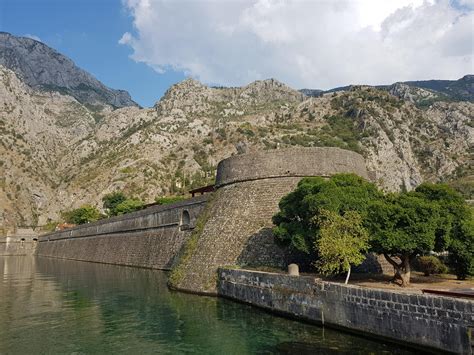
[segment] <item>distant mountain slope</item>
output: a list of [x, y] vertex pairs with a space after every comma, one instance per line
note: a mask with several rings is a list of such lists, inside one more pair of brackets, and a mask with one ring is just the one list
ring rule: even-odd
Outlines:
[[131, 98], [127, 91], [110, 89], [85, 71], [76, 66], [73, 61], [41, 42], [28, 38], [15, 36], [4, 32], [0, 32], [0, 64], [16, 73], [27, 84], [32, 87], [50, 91], [55, 91], [72, 96], [81, 103], [92, 107], [97, 106], [101, 107], [107, 105], [116, 108], [131, 106], [138, 106]]
[[410, 86], [415, 87], [426, 89], [442, 93], [454, 100], [461, 101], [474, 101], [474, 75], [467, 75], [462, 78], [454, 81], [450, 80], [439, 80], [417, 81], [408, 81], [403, 83]]
[[[406, 86], [416, 89], [410, 91], [410, 97], [413, 102], [418, 103], [417, 94], [420, 94], [420, 103], [425, 106], [436, 101], [465, 101], [474, 102], [474, 75], [469, 74], [457, 80], [435, 80], [398, 82], [391, 85], [377, 85], [372, 87], [380, 89], [387, 90], [393, 93], [399, 90], [400, 87], [404, 87], [405, 94], [407, 91]], [[309, 97], [316, 97], [325, 94], [334, 92], [347, 91], [356, 85], [348, 85], [327, 90], [311, 89], [301, 89], [300, 92]], [[415, 90], [417, 89], [423, 89], [423, 91]]]

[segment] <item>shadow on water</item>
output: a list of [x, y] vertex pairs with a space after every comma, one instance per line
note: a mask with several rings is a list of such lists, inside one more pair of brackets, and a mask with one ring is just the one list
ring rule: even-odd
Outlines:
[[325, 354], [343, 353], [360, 354], [373, 353], [408, 354], [415, 353], [406, 349], [365, 339], [355, 336], [274, 316], [255, 308], [227, 300], [193, 295], [169, 291], [166, 285], [167, 275], [160, 271], [44, 258], [10, 257], [0, 257], [0, 353], [166, 353], [237, 354]]

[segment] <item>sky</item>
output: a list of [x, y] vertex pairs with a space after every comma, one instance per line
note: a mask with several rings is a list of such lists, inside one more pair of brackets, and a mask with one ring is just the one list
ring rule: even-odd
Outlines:
[[310, 88], [327, 89], [352, 84], [389, 84], [397, 81], [439, 79], [456, 79], [474, 72], [474, 0], [186, 0], [0, 0], [0, 31], [37, 38], [66, 55], [110, 87], [129, 91], [133, 99], [143, 106], [152, 106], [171, 85], [190, 76], [210, 85], [239, 86], [261, 79], [275, 78], [295, 88]]

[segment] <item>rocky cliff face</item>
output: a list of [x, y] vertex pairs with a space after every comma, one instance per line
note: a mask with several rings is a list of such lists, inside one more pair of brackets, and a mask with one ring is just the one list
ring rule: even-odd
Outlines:
[[127, 91], [119, 90], [114, 90], [107, 87], [85, 71], [79, 68], [68, 58], [42, 43], [32, 39], [23, 37], [17, 37], [5, 32], [0, 32], [0, 65], [12, 70], [20, 76], [25, 83], [34, 88], [39, 88], [43, 90], [55, 91], [72, 96], [81, 103], [102, 108], [106, 105], [116, 108], [131, 106], [138, 106], [131, 98]]
[[103, 195], [116, 189], [150, 202], [157, 196], [184, 193], [190, 189], [212, 183], [218, 161], [238, 152], [237, 147], [245, 147], [247, 151], [299, 146], [336, 146], [362, 153], [378, 184], [387, 190], [411, 189], [423, 181], [442, 181], [473, 175], [474, 104], [467, 102], [437, 102], [422, 108], [412, 102], [410, 90], [405, 95], [403, 86], [392, 93], [377, 88], [356, 86], [347, 90], [315, 97], [308, 97], [275, 80], [258, 81], [241, 88], [210, 88], [194, 80], [187, 80], [171, 87], [160, 101], [152, 108], [127, 107], [114, 110], [93, 111], [74, 97], [57, 92], [37, 91], [28, 86], [12, 71], [0, 66], [0, 224], [9, 228], [14, 225], [44, 225], [51, 220], [58, 220], [60, 211], [77, 207], [85, 203], [99, 204]]

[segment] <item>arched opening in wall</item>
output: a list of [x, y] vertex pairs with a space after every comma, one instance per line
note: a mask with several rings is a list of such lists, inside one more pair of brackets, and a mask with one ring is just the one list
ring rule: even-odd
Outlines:
[[181, 215], [180, 226], [180, 230], [186, 230], [190, 228], [190, 215], [188, 211], [187, 210], [183, 210]]
[[37, 242], [38, 240], [38, 238], [33, 238], [33, 242]]

